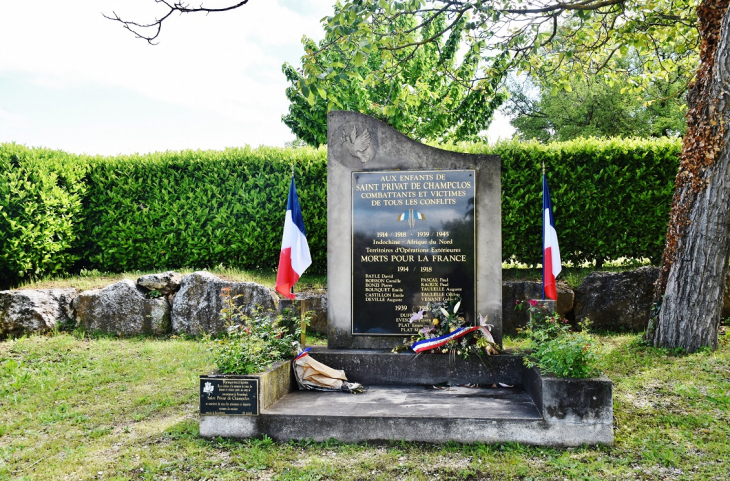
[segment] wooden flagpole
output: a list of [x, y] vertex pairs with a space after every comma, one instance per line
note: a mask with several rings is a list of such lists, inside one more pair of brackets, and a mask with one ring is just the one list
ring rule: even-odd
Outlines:
[[306, 325], [305, 321], [306, 303], [306, 299], [300, 299], [300, 321], [301, 335], [300, 342], [303, 349], [306, 344]]

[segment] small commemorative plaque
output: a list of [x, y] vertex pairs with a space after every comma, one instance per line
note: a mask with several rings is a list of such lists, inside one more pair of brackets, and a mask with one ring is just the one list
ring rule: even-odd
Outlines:
[[236, 378], [222, 377], [200, 376], [200, 414], [230, 415], [235, 416], [245, 415], [254, 416], [259, 414], [258, 403], [258, 386], [259, 380], [255, 378]]

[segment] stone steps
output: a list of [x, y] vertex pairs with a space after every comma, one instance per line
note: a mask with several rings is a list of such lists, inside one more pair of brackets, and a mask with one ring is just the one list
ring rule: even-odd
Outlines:
[[[466, 443], [518, 442], [528, 444], [572, 446], [583, 444], [613, 443], [612, 386], [609, 379], [570, 380], [554, 378], [523, 366], [521, 356], [513, 354], [492, 355], [483, 362], [476, 358], [464, 359], [434, 354], [396, 354], [384, 351], [317, 349], [309, 351], [313, 358], [334, 368], [345, 370], [349, 380], [363, 383], [366, 393], [354, 394], [336, 392], [298, 391], [289, 362], [278, 367], [283, 372], [274, 376], [264, 372], [261, 377], [259, 398], [272, 400], [261, 402], [258, 416], [201, 415], [200, 432], [203, 437], [246, 437], [266, 435], [276, 440], [309, 439], [320, 441], [335, 439], [344, 442], [395, 440], [438, 442], [449, 440]], [[281, 381], [290, 378], [289, 388], [281, 392]], [[274, 401], [267, 392], [275, 388], [280, 392]], [[498, 382], [514, 384], [512, 388], [494, 387]], [[267, 386], [267, 379], [278, 379], [276, 385]], [[467, 382], [480, 387], [464, 387]]]
[[343, 370], [351, 382], [357, 382], [364, 385], [428, 385], [447, 384], [451, 385], [468, 384], [488, 384], [501, 383], [513, 385], [522, 384], [524, 365], [522, 356], [513, 351], [507, 351], [503, 354], [479, 357], [471, 356], [467, 359], [457, 356], [430, 353], [416, 354], [412, 352], [393, 353], [389, 350], [363, 349], [331, 349], [323, 347], [313, 347], [309, 354], [316, 360], [336, 369]]

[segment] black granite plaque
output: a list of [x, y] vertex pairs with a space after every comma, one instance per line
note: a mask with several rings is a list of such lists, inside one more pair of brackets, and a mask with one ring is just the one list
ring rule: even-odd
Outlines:
[[410, 323], [409, 318], [429, 303], [460, 298], [466, 321], [473, 322], [475, 318], [475, 245], [474, 211], [475, 170], [438, 170], [424, 171], [352, 172], [353, 211], [352, 216], [352, 335], [406, 335], [415, 333], [430, 320], [427, 316], [422, 322]]
[[258, 386], [259, 380], [254, 378], [237, 378], [200, 376], [200, 414], [233, 415], [258, 415]]

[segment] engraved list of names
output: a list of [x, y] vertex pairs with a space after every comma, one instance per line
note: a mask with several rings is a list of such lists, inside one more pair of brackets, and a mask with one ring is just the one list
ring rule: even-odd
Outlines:
[[474, 321], [475, 299], [475, 245], [474, 212], [475, 172], [471, 170], [352, 172], [353, 211], [352, 216], [352, 263], [353, 267], [352, 294], [352, 335], [411, 335], [432, 320], [427, 317], [421, 322], [409, 323], [410, 316], [430, 303], [460, 298], [467, 323]]

